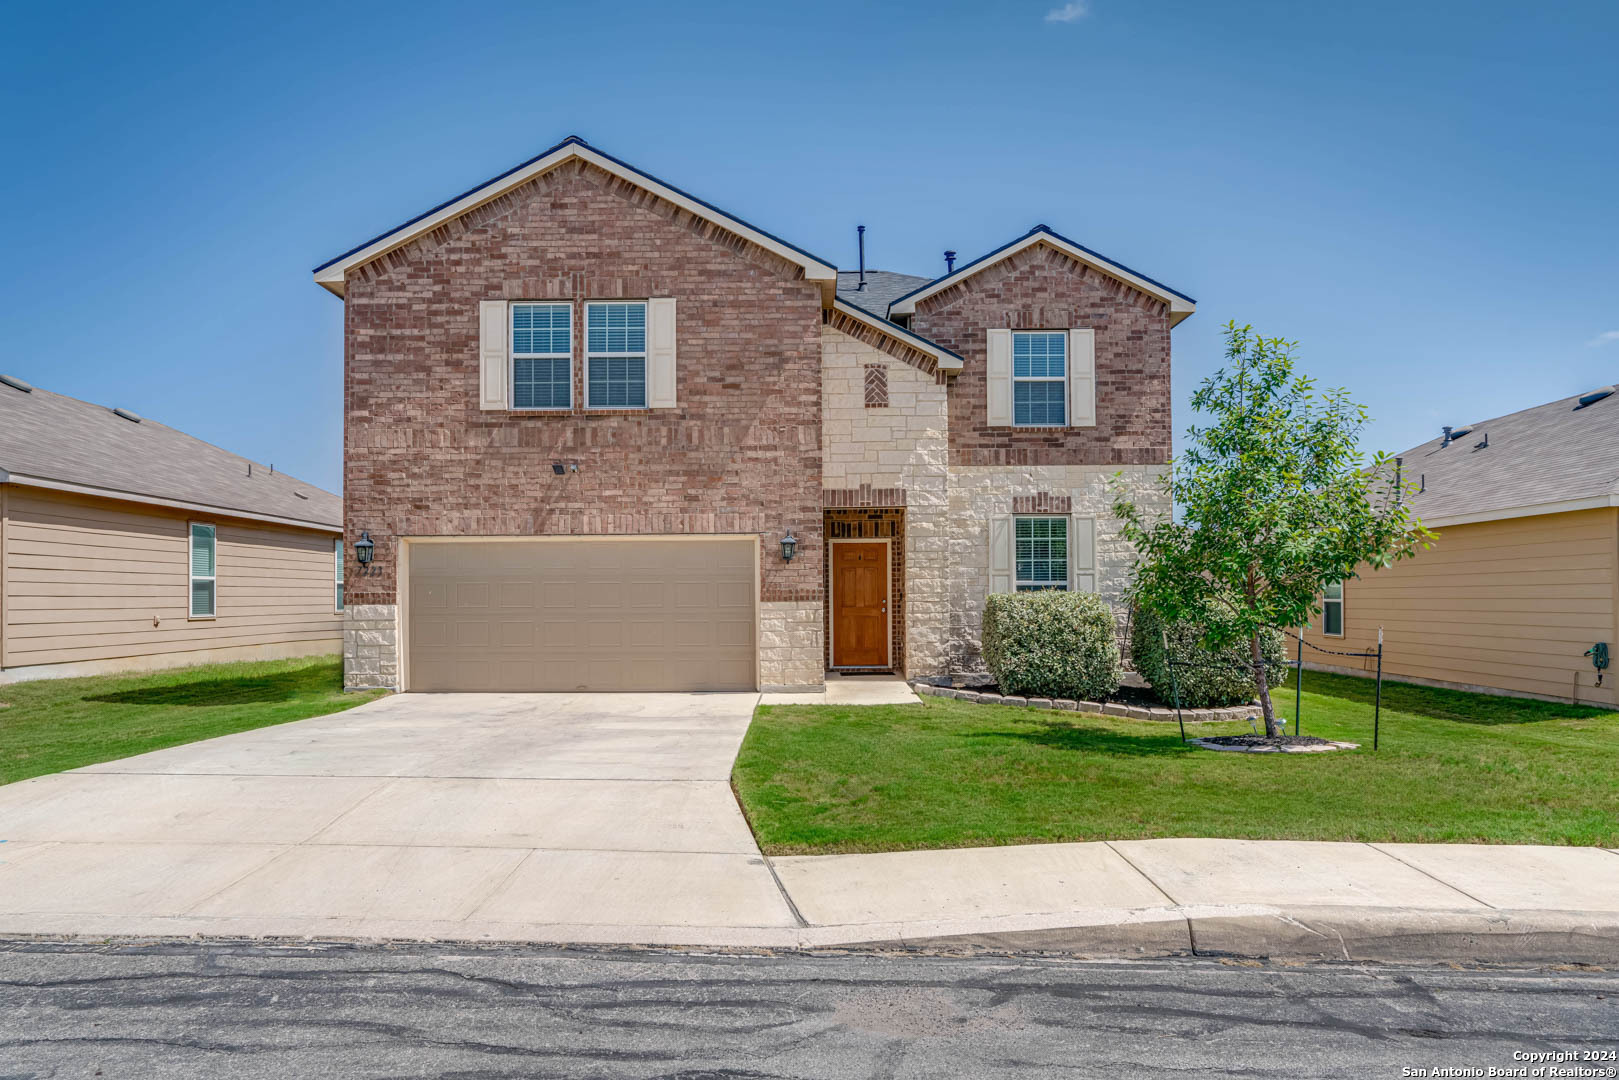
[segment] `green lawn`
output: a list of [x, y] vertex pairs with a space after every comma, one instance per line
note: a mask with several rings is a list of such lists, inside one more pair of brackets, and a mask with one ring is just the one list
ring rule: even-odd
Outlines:
[[381, 692], [343, 693], [340, 660], [323, 657], [201, 666], [146, 673], [27, 682], [0, 687], [0, 784], [124, 757], [189, 742], [344, 710], [377, 698]]
[[[1304, 733], [1363, 743], [1361, 750], [1307, 755], [1246, 755], [1185, 748], [1173, 724], [970, 704], [930, 697], [922, 705], [877, 707], [777, 706], [757, 710], [732, 778], [760, 844], [770, 854], [853, 852], [1060, 841], [1186, 836], [1339, 840], [1619, 845], [1619, 714], [1590, 708], [1384, 683], [1381, 750], [1371, 751], [1373, 685], [1370, 680], [1312, 672], [1305, 675]], [[1199, 724], [1188, 731], [1204, 734], [1249, 730], [1246, 724]], [[1277, 697], [1278, 710], [1291, 721], [1294, 699], [1291, 689]]]

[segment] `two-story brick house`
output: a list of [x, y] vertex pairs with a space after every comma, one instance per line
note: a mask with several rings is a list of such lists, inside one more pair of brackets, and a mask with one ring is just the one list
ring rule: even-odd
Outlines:
[[422, 690], [648, 690], [818, 686], [828, 670], [890, 670], [916, 677], [976, 668], [982, 603], [989, 592], [1062, 587], [1119, 596], [1129, 559], [1108, 512], [1112, 474], [1146, 482], [1161, 472], [1170, 450], [1170, 329], [1195, 309], [1192, 300], [1041, 227], [938, 278], [838, 271], [833, 265], [573, 138], [316, 269], [316, 281], [345, 300], [345, 514], [351, 559], [363, 532], [376, 545], [370, 566], [350, 565], [345, 641], [347, 684]]

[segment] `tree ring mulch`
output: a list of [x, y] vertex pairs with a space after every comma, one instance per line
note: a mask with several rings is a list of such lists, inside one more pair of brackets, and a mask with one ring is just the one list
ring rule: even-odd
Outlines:
[[1189, 740], [1189, 744], [1204, 749], [1219, 751], [1254, 753], [1316, 753], [1359, 748], [1356, 743], [1334, 741], [1315, 736], [1283, 735], [1272, 737], [1255, 734], [1212, 736]]

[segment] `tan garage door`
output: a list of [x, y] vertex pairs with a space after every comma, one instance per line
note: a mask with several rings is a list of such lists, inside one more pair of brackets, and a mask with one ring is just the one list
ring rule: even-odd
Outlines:
[[573, 538], [511, 541], [411, 542], [408, 568], [407, 687], [418, 691], [625, 691], [748, 690], [755, 688], [755, 543], [754, 539], [677, 538], [637, 539]]

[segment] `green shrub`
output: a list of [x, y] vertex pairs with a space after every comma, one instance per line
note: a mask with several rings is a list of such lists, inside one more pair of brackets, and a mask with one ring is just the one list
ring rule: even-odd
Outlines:
[[987, 666], [1004, 694], [1100, 701], [1118, 690], [1123, 671], [1114, 617], [1108, 605], [1093, 594], [1056, 591], [992, 594], [985, 604], [981, 650]]
[[[1258, 688], [1252, 673], [1251, 646], [1244, 640], [1212, 652], [1202, 645], [1203, 626], [1194, 620], [1182, 620], [1169, 627], [1168, 638], [1171, 653], [1180, 663], [1174, 671], [1182, 706], [1196, 708], [1220, 707], [1253, 702]], [[1174, 701], [1171, 677], [1163, 646], [1163, 620], [1151, 610], [1137, 608], [1132, 612], [1130, 639], [1131, 656], [1135, 669], [1167, 704]], [[1267, 663], [1267, 678], [1274, 687], [1287, 673], [1279, 666], [1284, 658], [1284, 636], [1277, 630], [1267, 630], [1261, 637], [1262, 651]]]

